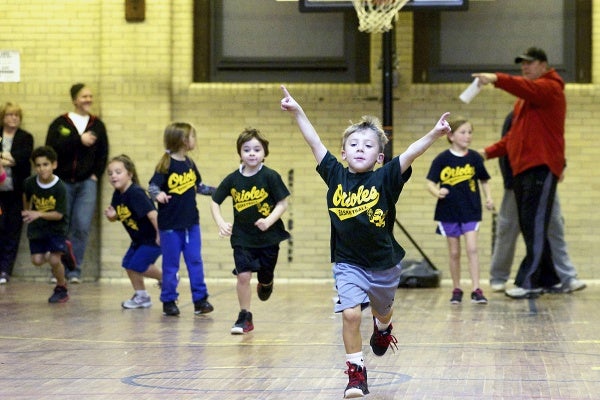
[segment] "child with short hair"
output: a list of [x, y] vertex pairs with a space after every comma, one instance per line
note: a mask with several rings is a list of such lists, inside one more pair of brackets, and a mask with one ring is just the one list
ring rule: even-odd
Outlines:
[[[274, 272], [279, 252], [279, 243], [290, 237], [280, 218], [287, 208], [287, 199], [290, 193], [277, 172], [264, 165], [264, 160], [269, 154], [269, 142], [257, 129], [247, 128], [237, 138], [237, 151], [241, 161], [239, 168], [227, 176], [217, 188], [212, 197], [211, 211], [214, 219], [219, 228], [219, 236], [230, 237], [235, 266], [233, 273], [238, 278], [236, 287], [240, 310], [237, 319], [231, 329], [231, 334], [243, 334], [254, 330], [252, 315], [250, 311], [251, 297], [250, 283], [253, 271], [257, 273], [257, 293], [260, 300], [267, 301], [273, 292]], [[220, 206], [227, 196], [232, 196], [234, 222], [232, 224], [224, 220], [220, 210]]]
[[413, 161], [422, 154], [439, 138], [450, 130], [446, 120], [449, 113], [444, 113], [431, 131], [408, 147], [403, 153], [376, 169], [373, 167], [384, 162], [384, 147], [388, 140], [377, 117], [363, 116], [360, 122], [350, 125], [343, 134], [341, 158], [348, 163], [346, 168], [329, 152], [301, 107], [282, 85], [284, 97], [281, 101], [281, 108], [292, 113], [317, 162], [317, 171], [328, 186], [327, 201], [332, 230], [331, 255], [339, 300], [335, 306], [335, 312], [341, 312], [343, 323], [342, 335], [345, 349], [349, 380], [344, 393], [345, 398], [361, 397], [368, 393], [367, 373], [363, 357], [360, 326], [362, 310], [370, 305], [373, 316], [373, 333], [370, 340], [372, 352], [378, 356], [384, 355], [389, 347], [396, 347], [397, 340], [392, 334], [392, 320], [394, 298], [400, 281], [401, 261], [406, 253], [393, 236], [393, 229], [396, 216], [396, 204], [404, 185], [411, 175]]
[[157, 211], [152, 201], [144, 189], [140, 187], [135, 165], [129, 156], [123, 154], [110, 159], [107, 169], [107, 174], [111, 185], [115, 188], [110, 205], [103, 211], [109, 221], [121, 221], [132, 241], [129, 248], [123, 258], [122, 265], [125, 269], [135, 292], [131, 299], [122, 302], [122, 307], [126, 309], [133, 309], [148, 308], [152, 306], [151, 298], [145, 288], [144, 277], [155, 279], [160, 283], [162, 276], [162, 272], [155, 264], [161, 253], [157, 221]]
[[460, 288], [460, 279], [461, 271], [460, 260], [461, 254], [460, 237], [464, 235], [472, 284], [471, 301], [477, 304], [487, 304], [487, 300], [480, 288], [480, 273], [477, 242], [477, 234], [482, 216], [481, 198], [479, 186], [479, 181], [486, 197], [486, 208], [492, 211], [494, 207], [488, 182], [490, 177], [484, 165], [483, 157], [475, 151], [468, 149], [471, 143], [473, 128], [471, 123], [463, 117], [457, 117], [449, 122], [452, 131], [448, 133], [447, 139], [451, 147], [439, 154], [433, 161], [427, 176], [427, 182], [428, 190], [437, 200], [434, 219], [438, 222], [437, 233], [447, 238], [449, 256], [450, 272], [453, 284], [453, 290], [450, 302], [456, 305], [462, 302], [463, 292]]
[[65, 241], [68, 227], [66, 219], [67, 203], [67, 192], [64, 183], [53, 173], [57, 166], [57, 155], [53, 148], [48, 146], [44, 146], [34, 149], [31, 156], [36, 174], [29, 177], [24, 181], [23, 194], [24, 209], [22, 212], [23, 222], [27, 224], [27, 235], [29, 242], [32, 263], [38, 267], [48, 262], [52, 269], [52, 273], [57, 282], [54, 292], [48, 300], [51, 303], [63, 303], [69, 300], [64, 267], [61, 261], [61, 256], [67, 252]]
[[204, 277], [204, 266], [201, 254], [201, 236], [196, 198], [196, 194], [212, 195], [215, 188], [202, 183], [202, 178], [194, 161], [186, 155], [196, 147], [196, 129], [188, 122], [173, 122], [166, 127], [163, 134], [165, 152], [157, 165], [149, 185], [149, 193], [158, 203], [158, 224], [162, 257], [162, 267], [163, 275], [161, 295], [160, 299], [163, 303], [163, 314], [169, 316], [177, 316], [181, 313], [176, 303], [178, 299], [179, 265], [182, 252], [187, 268], [190, 282], [195, 314], [204, 314], [212, 312], [214, 308], [208, 301], [209, 296]]

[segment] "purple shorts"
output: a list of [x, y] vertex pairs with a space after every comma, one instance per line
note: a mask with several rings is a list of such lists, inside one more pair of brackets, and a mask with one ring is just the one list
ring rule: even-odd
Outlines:
[[458, 237], [468, 232], [475, 231], [479, 231], [479, 221], [475, 221], [473, 222], [460, 223], [450, 222], [439, 222], [435, 233], [448, 237]]

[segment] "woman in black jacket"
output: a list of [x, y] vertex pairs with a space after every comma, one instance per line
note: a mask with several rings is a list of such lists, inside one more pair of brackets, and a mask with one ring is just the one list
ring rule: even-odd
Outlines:
[[20, 240], [22, 225], [21, 211], [23, 207], [22, 190], [23, 181], [31, 174], [31, 165], [30, 158], [33, 148], [34, 137], [28, 132], [20, 128], [23, 116], [21, 107], [15, 103], [7, 102], [0, 109], [0, 161], [5, 170], [7, 176], [0, 189], [0, 284], [8, 283], [14, 267]]

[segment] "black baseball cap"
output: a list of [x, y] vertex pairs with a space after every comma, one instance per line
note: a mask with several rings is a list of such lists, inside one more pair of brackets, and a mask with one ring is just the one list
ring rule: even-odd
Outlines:
[[547, 62], [547, 57], [545, 51], [540, 48], [534, 47], [529, 47], [525, 53], [520, 55], [515, 58], [515, 63], [517, 64], [523, 61], [532, 61], [536, 60], [544, 62]]

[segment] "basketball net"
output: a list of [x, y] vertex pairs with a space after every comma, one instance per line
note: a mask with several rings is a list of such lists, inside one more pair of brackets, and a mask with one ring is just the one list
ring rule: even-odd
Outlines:
[[409, 0], [352, 0], [353, 4], [358, 16], [359, 22], [359, 29], [361, 32], [376, 33], [380, 33], [388, 31], [393, 27], [392, 22], [399, 11]]

